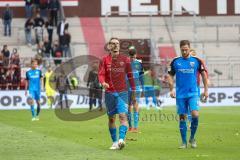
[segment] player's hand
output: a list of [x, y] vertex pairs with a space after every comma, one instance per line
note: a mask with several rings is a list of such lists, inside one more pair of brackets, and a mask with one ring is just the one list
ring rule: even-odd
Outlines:
[[205, 103], [207, 101], [208, 95], [208, 91], [204, 90], [204, 91], [201, 95], [201, 101]]
[[102, 83], [103, 88], [105, 89], [109, 88], [109, 84], [104, 82], [105, 83]]
[[176, 98], [176, 96], [175, 91], [170, 91], [170, 94], [171, 98]]

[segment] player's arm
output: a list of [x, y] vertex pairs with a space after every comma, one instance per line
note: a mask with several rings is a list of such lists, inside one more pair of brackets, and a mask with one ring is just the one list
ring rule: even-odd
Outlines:
[[202, 63], [202, 61], [200, 61], [201, 63], [200, 64], [199, 71], [201, 74], [204, 87], [204, 91], [203, 96], [205, 97], [203, 97], [205, 101], [208, 97], [208, 78], [205, 65]]
[[102, 60], [99, 65], [99, 66], [98, 76], [99, 82], [103, 87], [105, 89], [109, 88], [109, 84], [105, 82], [105, 78], [106, 74], [105, 76], [106, 72], [104, 62], [104, 60]]
[[25, 86], [25, 96], [27, 96], [27, 92], [29, 85], [29, 81], [28, 74], [26, 73]]
[[176, 96], [174, 90], [174, 79], [175, 71], [174, 64], [174, 60], [173, 60], [170, 65], [168, 72], [168, 78], [167, 76], [170, 91], [170, 95], [172, 98], [176, 98]]
[[140, 63], [141, 67], [141, 69], [139, 73], [139, 80], [141, 84], [142, 90], [143, 92], [144, 90], [144, 72], [143, 68], [142, 63]]
[[144, 95], [144, 72], [143, 68], [142, 63], [140, 63], [141, 65], [141, 69], [139, 73], [139, 80], [141, 84], [142, 92], [141, 93], [141, 97], [145, 96]]

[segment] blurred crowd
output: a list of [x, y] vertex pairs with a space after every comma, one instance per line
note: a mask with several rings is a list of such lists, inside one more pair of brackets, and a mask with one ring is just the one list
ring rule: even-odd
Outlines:
[[21, 84], [25, 80], [21, 80], [21, 71], [19, 54], [16, 48], [13, 48], [12, 52], [10, 52], [7, 45], [4, 45], [1, 51], [0, 56], [0, 89], [3, 90], [15, 90], [23, 88]]
[[[46, 66], [50, 64], [44, 64], [44, 58], [53, 58], [55, 66], [61, 65], [63, 57], [70, 57], [70, 50], [71, 36], [68, 30], [69, 25], [65, 18], [60, 21], [60, 5], [59, 0], [25, 0], [25, 16], [26, 20], [24, 26], [26, 45], [36, 48], [36, 52], [30, 57], [38, 60], [40, 66]], [[21, 54], [18, 53], [17, 48], [13, 47], [12, 52], [8, 49], [7, 43], [2, 48], [0, 55], [0, 89], [3, 90], [19, 89], [24, 88], [24, 80], [21, 79], [21, 73], [20, 60]], [[2, 20], [4, 27], [4, 36], [12, 36], [12, 20], [14, 19], [14, 15], [13, 11], [8, 3], [1, 13], [2, 15]]]

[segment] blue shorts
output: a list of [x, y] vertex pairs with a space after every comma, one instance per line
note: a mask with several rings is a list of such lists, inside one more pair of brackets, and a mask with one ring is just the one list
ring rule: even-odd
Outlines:
[[185, 98], [177, 98], [176, 100], [177, 112], [179, 115], [182, 114], [187, 114], [193, 111], [193, 110], [197, 110], [198, 112], [199, 108], [199, 97], [195, 96], [191, 97]]
[[106, 92], [105, 95], [105, 102], [108, 116], [112, 116], [116, 114], [125, 113], [127, 114], [128, 112], [128, 92], [116, 92], [110, 93]]
[[42, 92], [38, 91], [31, 91], [30, 89], [29, 94], [29, 96], [30, 98], [38, 101], [39, 99], [40, 101], [40, 93]]
[[[140, 103], [141, 93], [141, 92], [142, 91], [139, 90], [135, 91], [135, 96], [137, 103]], [[130, 105], [134, 104], [132, 102], [132, 91], [128, 91], [128, 99], [129, 105]]]

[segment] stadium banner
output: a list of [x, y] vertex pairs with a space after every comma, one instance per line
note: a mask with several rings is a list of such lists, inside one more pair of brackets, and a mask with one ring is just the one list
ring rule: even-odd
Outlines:
[[[113, 13], [112, 16], [126, 16], [127, 12], [131, 16], [147, 16], [151, 15], [158, 16], [170, 16], [173, 9], [176, 15], [181, 16], [191, 15], [194, 13], [200, 16], [218, 16], [227, 15], [225, 16], [240, 15], [240, 0], [61, 0], [64, 7], [65, 15], [68, 17], [76, 16], [81, 17], [102, 17], [107, 15], [111, 12], [119, 12], [119, 14]], [[0, 7], [5, 7], [7, 3], [13, 8], [14, 12], [14, 17], [23, 17], [25, 13], [24, 10], [25, 3], [24, 0], [0, 0]]]
[[[240, 87], [235, 87], [237, 88], [209, 88], [209, 97], [206, 103], [204, 103], [200, 102], [200, 106], [212, 107], [225, 106], [240, 106]], [[28, 100], [28, 99], [25, 95], [25, 91], [1, 91], [0, 94], [0, 110], [6, 110], [25, 109], [29, 109]], [[82, 95], [68, 95], [68, 99], [73, 102], [72, 103], [70, 107], [71, 108], [88, 108], [89, 98], [88, 96]], [[170, 97], [168, 93], [164, 95], [160, 95], [157, 99], [157, 101], [158, 107], [162, 107], [175, 106], [176, 102], [175, 103], [176, 100]], [[41, 107], [44, 109], [50, 108], [47, 105], [47, 100], [45, 92], [41, 92]], [[142, 107], [146, 107], [145, 100], [145, 98], [141, 98], [139, 106]], [[59, 95], [56, 95], [54, 102], [54, 106], [58, 103], [59, 99]], [[151, 98], [149, 99], [150, 103], [148, 104], [152, 104]]]
[[[23, 0], [0, 0], [0, 7], [5, 7], [7, 3], [8, 5], [9, 3], [10, 7], [12, 6], [15, 7], [21, 7], [25, 6], [25, 1]], [[62, 5], [65, 6], [78, 6], [78, 0], [60, 0], [62, 1]]]

